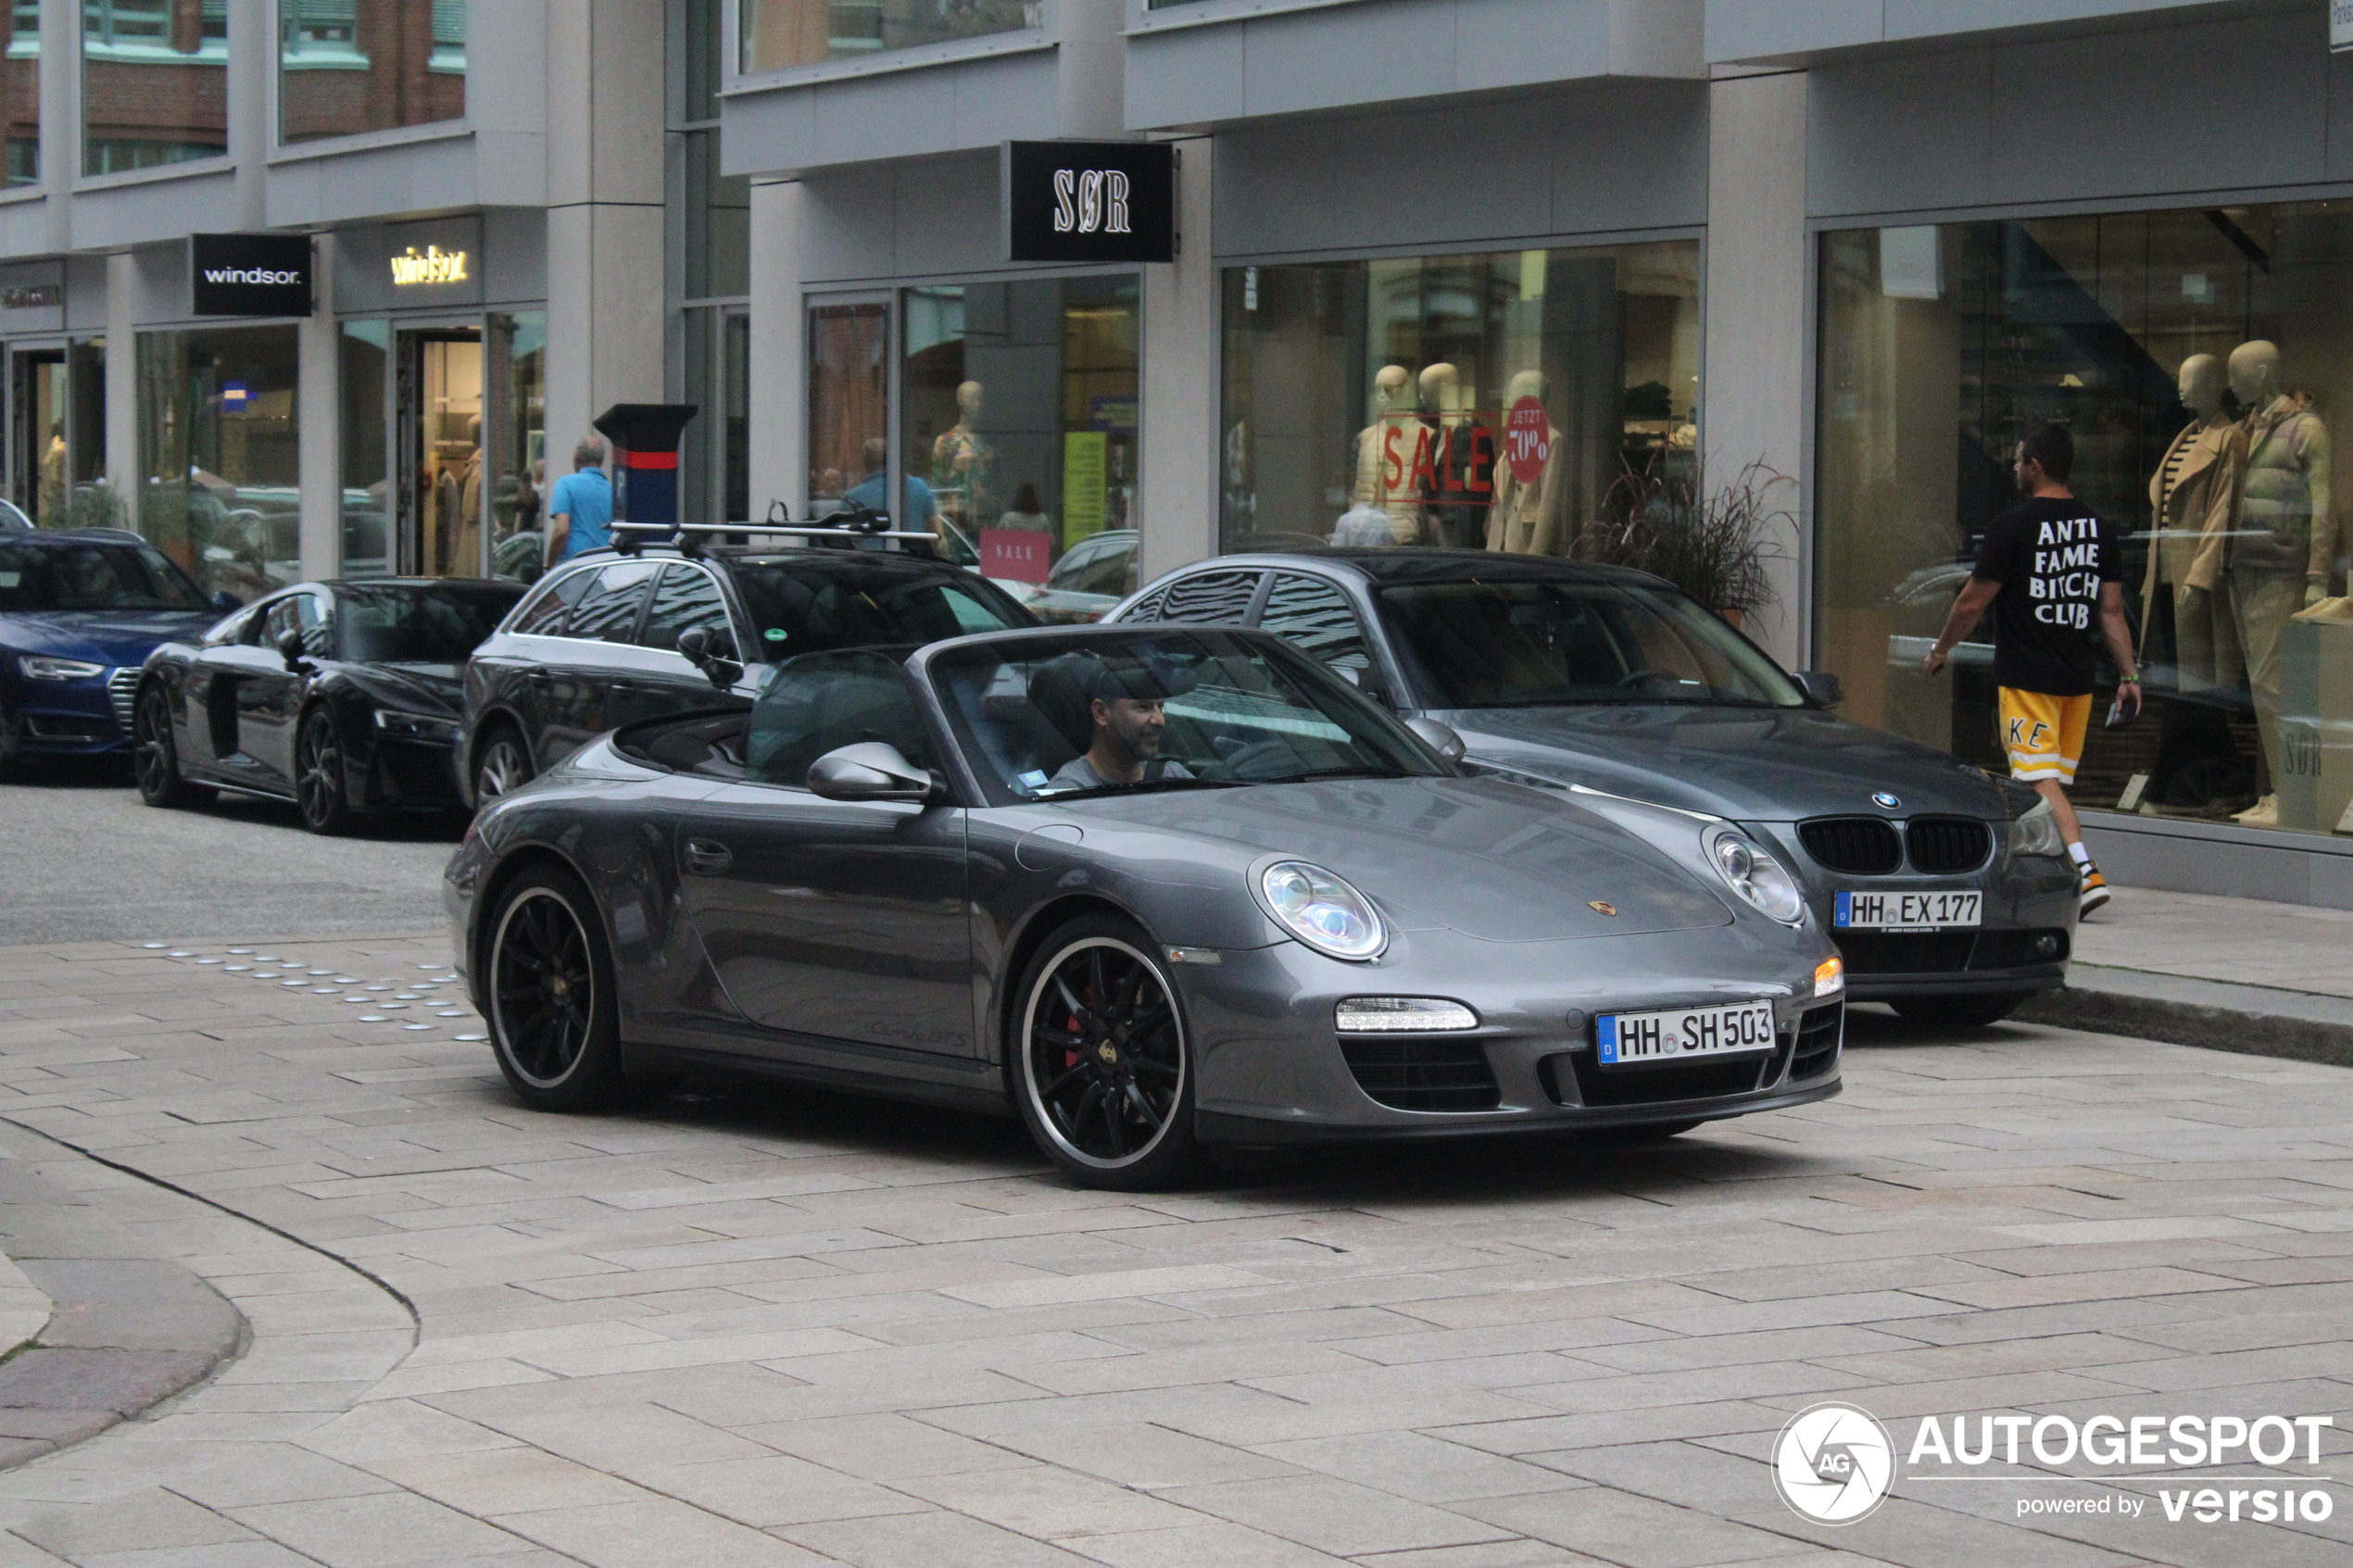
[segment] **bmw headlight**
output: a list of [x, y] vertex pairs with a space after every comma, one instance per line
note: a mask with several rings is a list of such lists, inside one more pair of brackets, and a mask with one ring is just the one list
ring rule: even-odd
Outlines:
[[1344, 960], [1360, 961], [1377, 957], [1386, 947], [1386, 928], [1371, 901], [1334, 872], [1300, 860], [1279, 860], [1265, 867], [1256, 880], [1262, 907], [1291, 935], [1319, 952]]
[[1730, 830], [1718, 830], [1707, 841], [1707, 857], [1726, 884], [1749, 904], [1777, 922], [1793, 925], [1802, 923], [1806, 907], [1801, 890], [1787, 870], [1767, 851], [1746, 836]]
[[19, 655], [18, 662], [20, 672], [26, 679], [58, 682], [99, 677], [106, 672], [106, 667], [99, 664], [49, 656]]
[[454, 744], [459, 736], [460, 727], [457, 721], [443, 717], [390, 709], [379, 709], [374, 711], [373, 721], [378, 730], [391, 736], [416, 741], [443, 744]]
[[2007, 847], [2010, 854], [2052, 857], [2065, 857], [2069, 851], [2050, 801], [2046, 798], [2038, 801], [2032, 808], [2007, 825]]

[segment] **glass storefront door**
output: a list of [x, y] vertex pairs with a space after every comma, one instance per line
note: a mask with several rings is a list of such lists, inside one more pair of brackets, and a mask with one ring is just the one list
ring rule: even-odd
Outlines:
[[67, 492], [68, 451], [65, 424], [67, 403], [66, 354], [62, 345], [14, 349], [10, 356], [9, 498], [38, 526], [61, 527]]
[[484, 344], [479, 327], [401, 330], [396, 345], [395, 415], [398, 488], [396, 571], [409, 576], [484, 576], [483, 486]]

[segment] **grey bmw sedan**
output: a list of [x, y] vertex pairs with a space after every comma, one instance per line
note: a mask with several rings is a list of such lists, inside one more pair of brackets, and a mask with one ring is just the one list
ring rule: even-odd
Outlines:
[[1919, 743], [1839, 720], [1837, 681], [1820, 674], [1791, 675], [1720, 618], [1663, 580], [1623, 569], [1485, 551], [1339, 548], [1214, 558], [1157, 580], [1105, 620], [1119, 624], [1225, 623], [1273, 631], [1319, 659], [1390, 711], [1443, 721], [1461, 734], [1472, 771], [1564, 790], [1593, 789], [1731, 820], [1788, 868], [1843, 957], [1853, 999], [1887, 1001], [1905, 1015], [1962, 1025], [1998, 1021], [2036, 991], [2062, 985], [2077, 919], [2079, 884], [2049, 809], [2033, 791]]
[[1159, 626], [1042, 630], [962, 637], [917, 649], [815, 653], [782, 665], [749, 710], [667, 718], [623, 728], [482, 810], [445, 876], [456, 946], [504, 1077], [528, 1106], [582, 1110], [698, 1064], [849, 1086], [1019, 1116], [1045, 1155], [1084, 1184], [1137, 1188], [1174, 1180], [1202, 1146], [1582, 1129], [1657, 1134], [1835, 1094], [1843, 1015], [1841, 962], [1773, 848], [1719, 816], [1460, 773], [1442, 726], [1410, 726], [1278, 638], [1236, 630]]

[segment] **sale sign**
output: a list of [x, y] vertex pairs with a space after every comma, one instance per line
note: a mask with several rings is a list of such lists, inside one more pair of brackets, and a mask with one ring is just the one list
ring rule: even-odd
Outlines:
[[1521, 484], [1532, 484], [1541, 474], [1551, 454], [1549, 423], [1541, 402], [1529, 395], [1515, 402], [1506, 413], [1504, 442], [1505, 461], [1514, 479]]
[[1051, 535], [1041, 531], [984, 528], [979, 533], [979, 564], [982, 575], [993, 579], [1036, 584], [1045, 583], [1050, 573]]

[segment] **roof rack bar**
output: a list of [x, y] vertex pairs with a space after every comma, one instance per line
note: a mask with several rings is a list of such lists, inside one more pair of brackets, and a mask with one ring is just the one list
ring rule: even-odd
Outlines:
[[610, 531], [651, 533], [718, 535], [745, 534], [829, 537], [937, 539], [939, 535], [929, 532], [865, 529], [855, 527], [827, 527], [812, 524], [778, 524], [738, 522], [695, 524], [641, 523], [617, 521], [609, 525]]

